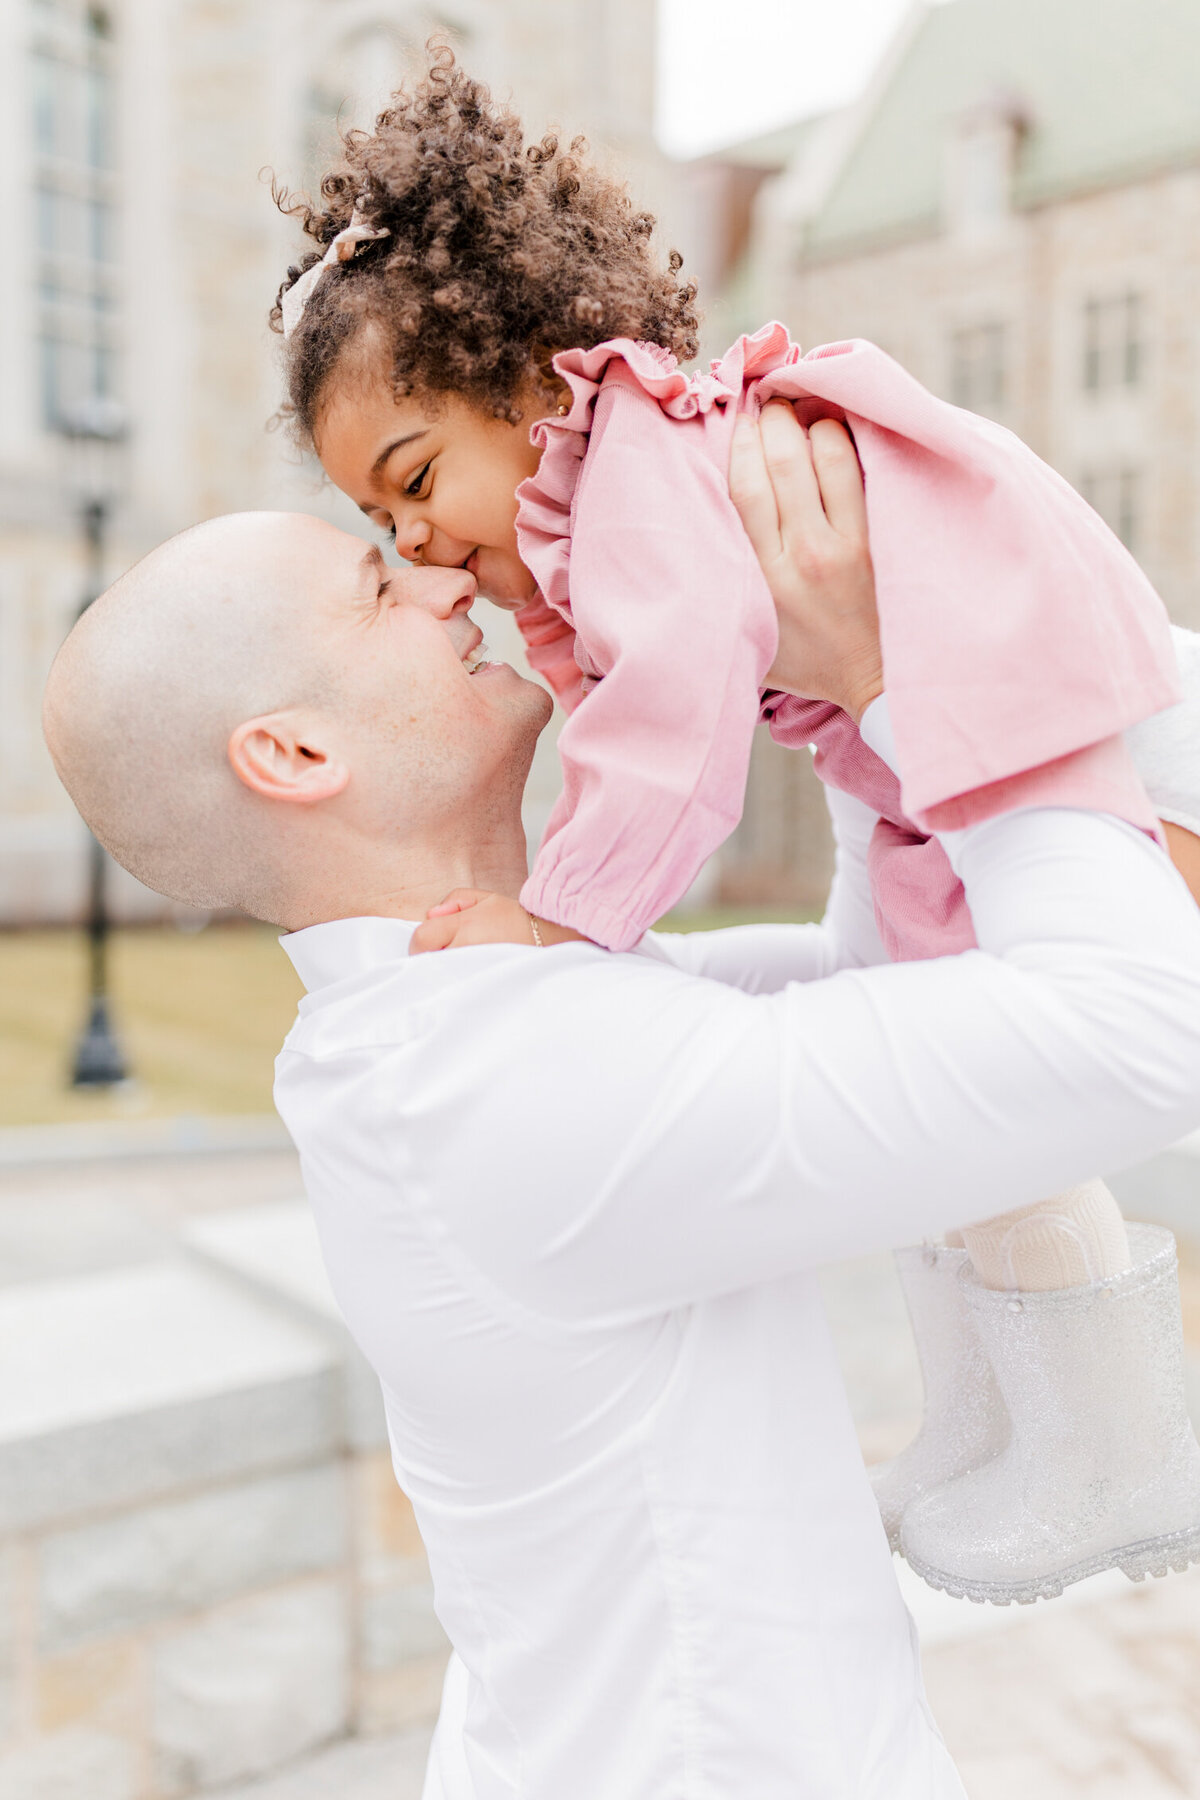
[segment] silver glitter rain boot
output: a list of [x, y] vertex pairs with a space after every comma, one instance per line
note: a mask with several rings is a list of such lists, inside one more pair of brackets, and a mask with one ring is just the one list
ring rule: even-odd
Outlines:
[[993, 1461], [911, 1504], [902, 1520], [901, 1550], [917, 1574], [955, 1596], [1002, 1604], [1057, 1596], [1067, 1584], [1114, 1566], [1135, 1580], [1200, 1561], [1200, 1451], [1185, 1407], [1182, 1330], [1174, 1239], [1160, 1227], [1129, 1225], [1132, 1269], [1107, 1280], [1064, 1290], [1015, 1294], [985, 1289], [969, 1267], [961, 1275], [963, 1293], [995, 1371], [1012, 1423], [1012, 1442]]
[[925, 1394], [922, 1423], [915, 1439], [894, 1459], [871, 1469], [870, 1478], [892, 1549], [898, 1549], [901, 1518], [909, 1503], [955, 1476], [978, 1467], [1002, 1450], [1010, 1438], [1007, 1412], [958, 1278], [968, 1259], [965, 1249], [923, 1244], [895, 1252], [895, 1262], [905, 1296], [922, 1373]]

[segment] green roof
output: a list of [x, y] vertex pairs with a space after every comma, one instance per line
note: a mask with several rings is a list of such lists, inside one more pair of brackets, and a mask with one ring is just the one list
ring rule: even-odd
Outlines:
[[950, 0], [922, 17], [875, 101], [808, 233], [809, 248], [822, 250], [854, 240], [888, 238], [938, 228], [945, 146], [957, 115], [999, 92], [1020, 102], [1030, 121], [1020, 149], [1014, 197], [1017, 206], [1028, 206], [1086, 188], [1115, 184], [1162, 167], [1200, 157], [1200, 4], [1195, 0]]
[[701, 160], [773, 171], [782, 168], [803, 152], [813, 132], [829, 115], [822, 113], [807, 116], [752, 138], [741, 139], [708, 153]]

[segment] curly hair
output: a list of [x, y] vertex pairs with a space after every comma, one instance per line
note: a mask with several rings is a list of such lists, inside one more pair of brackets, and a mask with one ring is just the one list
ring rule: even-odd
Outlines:
[[[284, 352], [289, 415], [300, 439], [312, 441], [327, 384], [342, 355], [366, 325], [384, 341], [395, 395], [452, 393], [500, 420], [518, 421], [532, 382], [554, 392], [553, 355], [624, 336], [658, 343], [685, 361], [696, 355], [695, 287], [679, 278], [682, 260], [673, 250], [663, 268], [652, 250], [653, 215], [635, 210], [624, 185], [585, 161], [586, 141], [576, 137], [565, 152], [553, 134], [527, 146], [519, 119], [459, 67], [450, 47], [431, 39], [423, 78], [394, 94], [371, 134], [353, 130], [343, 137], [344, 157], [320, 182], [321, 205], [276, 190], [276, 202], [322, 248], [356, 215], [364, 224], [388, 231], [319, 281]], [[316, 250], [289, 270], [269, 319], [281, 331], [281, 297], [322, 255]]]

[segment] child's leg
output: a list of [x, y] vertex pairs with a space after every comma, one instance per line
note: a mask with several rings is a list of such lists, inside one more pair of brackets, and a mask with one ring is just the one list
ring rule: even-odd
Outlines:
[[1043, 1291], [1074, 1287], [1118, 1274], [1131, 1267], [1127, 1231], [1117, 1203], [1103, 1182], [1096, 1179], [1041, 1202], [963, 1229], [962, 1240], [980, 1279], [989, 1289]]
[[[900, 1549], [918, 1574], [953, 1593], [1004, 1603], [1054, 1596], [1068, 1583], [1113, 1566], [1137, 1579], [1200, 1559], [1200, 1451], [1187, 1412], [1178, 1280], [1172, 1235], [1158, 1226], [1129, 1225], [1129, 1267], [1106, 1278], [1018, 1294], [985, 1283], [979, 1271], [963, 1266], [961, 1296], [1002, 1397], [1011, 1432], [1001, 1452], [932, 1491], [915, 1495], [902, 1511]], [[1059, 1283], [1067, 1263], [1053, 1240], [1048, 1263], [1039, 1254], [1034, 1272]]]

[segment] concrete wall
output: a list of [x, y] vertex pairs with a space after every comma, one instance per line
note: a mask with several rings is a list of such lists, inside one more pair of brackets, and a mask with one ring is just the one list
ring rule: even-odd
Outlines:
[[[861, 334], [880, 343], [936, 393], [951, 398], [954, 333], [964, 328], [996, 322], [1006, 331], [1006, 397], [987, 411], [1016, 432], [1076, 486], [1095, 470], [1126, 463], [1143, 474], [1141, 515], [1133, 548], [1179, 622], [1200, 627], [1200, 318], [1194, 305], [1200, 269], [1200, 169], [1184, 169], [1014, 215], [978, 242], [942, 235], [823, 260], [797, 260], [764, 298], [768, 312], [774, 300], [805, 345]], [[1143, 371], [1137, 385], [1090, 392], [1083, 382], [1085, 301], [1129, 291], [1144, 296]]]
[[[464, 61], [515, 101], [535, 131], [552, 122], [590, 133], [598, 148], [631, 175], [639, 197], [670, 210], [672, 172], [652, 143], [653, 7], [630, 0], [456, 0], [446, 8], [383, 0], [111, 0], [121, 124], [118, 156], [121, 394], [132, 432], [116, 476], [120, 499], [107, 559], [110, 577], [171, 532], [222, 511], [271, 506], [316, 512], [358, 533], [367, 530], [354, 507], [324, 487], [318, 471], [266, 425], [278, 405], [275, 348], [265, 315], [299, 237], [271, 205], [263, 170], [303, 188], [333, 137], [333, 117], [366, 122], [434, 25], [454, 25]], [[77, 511], [63, 445], [44, 427], [37, 382], [38, 257], [21, 254], [0, 289], [0, 704], [0, 923], [76, 917], [84, 895], [84, 839], [43, 750], [37, 720], [44, 673], [84, 594]], [[35, 245], [31, 56], [39, 17], [83, 7], [78, 0], [0, 0], [0, 129], [14, 244]], [[552, 737], [546, 736], [531, 785], [529, 831], [538, 836], [559, 782]], [[498, 654], [520, 656], [512, 621], [492, 614], [486, 632]], [[122, 911], [156, 910], [159, 904], [127, 883], [116, 887]]]
[[427, 1564], [410, 1508], [392, 1475], [377, 1384], [337, 1323], [306, 1206], [289, 1203], [196, 1222], [179, 1257], [70, 1279], [34, 1281], [0, 1293], [0, 1797], [4, 1800], [175, 1800], [264, 1773], [344, 1735], [385, 1733], [432, 1721], [438, 1706], [448, 1646], [433, 1611]]

